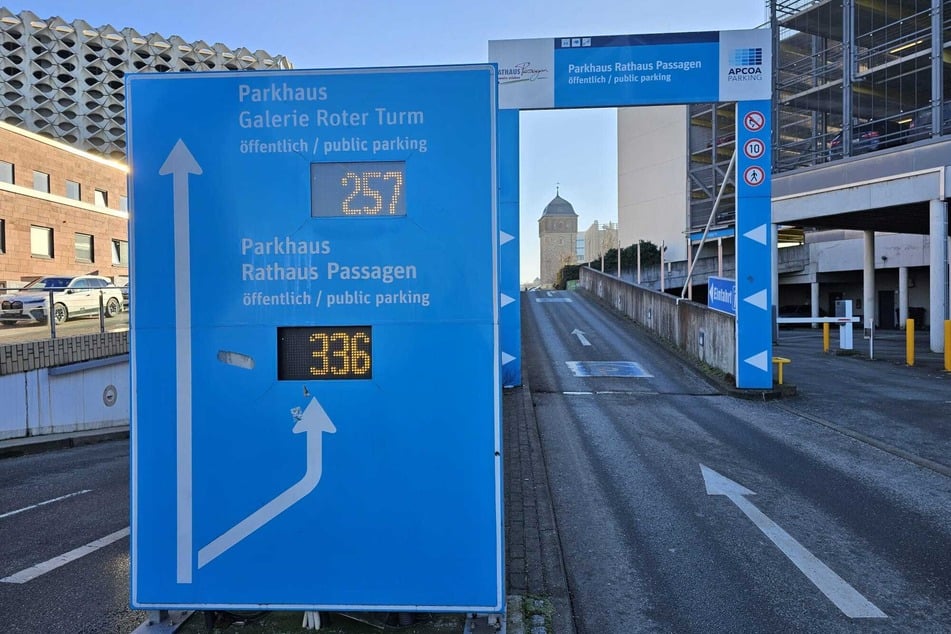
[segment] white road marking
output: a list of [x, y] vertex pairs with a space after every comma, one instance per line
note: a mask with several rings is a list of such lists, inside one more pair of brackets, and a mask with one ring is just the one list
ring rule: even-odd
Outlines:
[[23, 570], [0, 580], [0, 582], [22, 584], [30, 581], [42, 575], [111, 544], [129, 535], [131, 529], [127, 527], [109, 535], [56, 557]]
[[708, 495], [723, 495], [733, 502], [827, 598], [831, 601], [849, 618], [888, 618], [885, 614], [763, 513], [744, 497], [755, 493], [713, 470], [701, 464], [701, 470]]
[[67, 499], [76, 496], [90, 492], [93, 490], [83, 490], [72, 493], [48, 500], [12, 511], [0, 514], [0, 519], [15, 515], [20, 513], [46, 505]]
[[591, 346], [590, 341], [585, 337], [585, 333], [577, 328], [570, 333], [573, 335], [575, 335], [583, 346]]

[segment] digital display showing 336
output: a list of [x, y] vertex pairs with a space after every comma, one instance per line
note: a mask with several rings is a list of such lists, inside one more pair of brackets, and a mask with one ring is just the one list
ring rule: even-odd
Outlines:
[[372, 328], [368, 326], [355, 327], [351, 326], [310, 326], [306, 327], [281, 327], [277, 329], [278, 380], [372, 379]]
[[311, 217], [389, 217], [406, 215], [406, 202], [404, 189], [405, 161], [356, 162], [315, 163], [311, 165]]

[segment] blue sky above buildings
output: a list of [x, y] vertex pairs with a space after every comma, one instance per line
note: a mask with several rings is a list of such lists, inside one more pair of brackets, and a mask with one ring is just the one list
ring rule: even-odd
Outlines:
[[[95, 26], [131, 27], [144, 34], [178, 35], [189, 41], [200, 40], [284, 55], [298, 68], [320, 68], [468, 63], [487, 61], [488, 40], [568, 36], [652, 33], [755, 28], [766, 20], [766, 0], [669, 0], [650, 2], [631, 0], [485, 0], [477, 1], [439, 0], [278, 0], [266, 3], [259, 0], [130, 2], [115, 0], [35, 0], [31, 2], [7, 2], [2, 5], [16, 14], [27, 9], [42, 18], [58, 16], [68, 21], [82, 19]], [[616, 118], [614, 109], [530, 112], [521, 114], [521, 281], [530, 281], [538, 275], [539, 261], [537, 219], [560, 183], [561, 195], [574, 205], [582, 231], [594, 221], [607, 222], [617, 220], [616, 153]]]

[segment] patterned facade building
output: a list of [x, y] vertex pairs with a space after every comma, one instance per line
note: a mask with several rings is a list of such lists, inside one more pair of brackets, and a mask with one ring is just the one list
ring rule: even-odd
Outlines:
[[0, 6], [0, 121], [61, 141], [80, 149], [117, 159], [124, 159], [126, 153], [124, 76], [128, 73], [143, 72], [285, 69], [292, 67], [285, 57], [241, 48], [233, 50], [220, 43], [188, 42], [177, 36], [166, 37], [155, 33], [144, 35], [130, 28], [117, 29], [109, 25], [94, 27], [82, 20], [68, 22], [58, 17], [42, 19], [27, 10], [16, 14]]
[[569, 202], [557, 194], [545, 208], [539, 221], [540, 257], [540, 278], [542, 285], [554, 285], [559, 270], [567, 264], [573, 264], [577, 262], [576, 246], [577, 242], [578, 216]]

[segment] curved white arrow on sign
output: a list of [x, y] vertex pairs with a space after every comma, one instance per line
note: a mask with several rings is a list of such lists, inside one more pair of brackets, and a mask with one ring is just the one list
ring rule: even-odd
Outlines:
[[302, 479], [210, 543], [198, 552], [198, 568], [202, 567], [250, 535], [307, 495], [317, 486], [322, 474], [322, 433], [335, 433], [336, 428], [316, 398], [312, 398], [294, 427], [293, 433], [306, 433], [307, 453], [306, 471]]

